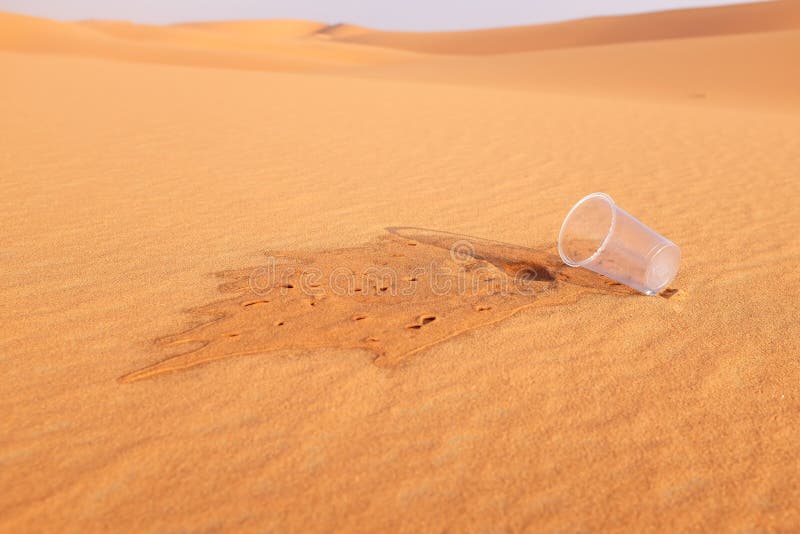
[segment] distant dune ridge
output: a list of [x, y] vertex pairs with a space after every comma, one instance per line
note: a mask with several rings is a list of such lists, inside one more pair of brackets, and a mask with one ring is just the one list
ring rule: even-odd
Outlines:
[[7, 51], [73, 55], [139, 62], [254, 70], [296, 71], [301, 70], [323, 70], [332, 66], [385, 63], [409, 53], [345, 43], [320, 42], [307, 38], [314, 31], [326, 27], [320, 24], [301, 21], [269, 21], [152, 26], [110, 21], [89, 21], [77, 23], [64, 23], [18, 15], [0, 14], [0, 49]]
[[466, 55], [477, 54], [499, 54], [561, 48], [602, 45], [631, 42], [791, 30], [800, 28], [800, 4], [795, 0], [742, 4], [700, 9], [689, 9], [630, 15], [600, 17], [550, 24], [470, 31], [418, 33], [412, 32], [388, 32], [368, 31], [350, 36], [343, 36], [341, 40], [428, 53]]
[[[713, 103], [742, 102], [743, 98], [764, 107], [783, 107], [800, 105], [800, 77], [792, 51], [800, 48], [800, 1], [785, 0], [716, 7], [585, 19], [552, 24], [454, 32], [385, 32], [348, 24], [327, 24], [298, 20], [265, 20], [186, 23], [158, 26], [109, 21], [58, 22], [20, 15], [0, 14], [0, 50], [89, 57], [136, 62], [233, 69], [316, 73], [465, 84], [491, 85], [509, 88], [601, 94], [681, 99], [714, 95]], [[754, 69], [753, 76], [741, 77], [741, 68]], [[746, 36], [758, 34], [757, 44]]]
[[[800, 532], [799, 327], [796, 308], [800, 287], [800, 31], [798, 2], [783, 1], [464, 32], [407, 33], [297, 20], [201, 22], [161, 26], [112, 21], [63, 22], [0, 13], [0, 532], [275, 532], [618, 531]], [[592, 272], [563, 265], [555, 244], [563, 217], [578, 198], [598, 190], [682, 248], [681, 270], [667, 291], [650, 298]]]
[[481, 30], [439, 32], [414, 32], [380, 31], [348, 24], [327, 24], [300, 20], [259, 20], [183, 23], [164, 26], [155, 26], [123, 22], [90, 20], [73, 23], [62, 23], [20, 15], [0, 14], [0, 26], [3, 30], [0, 43], [3, 49], [22, 51], [59, 51], [56, 47], [97, 40], [97, 35], [79, 29], [91, 29], [103, 34], [136, 42], [152, 41], [204, 48], [213, 47], [269, 50], [269, 44], [288, 39], [303, 40], [323, 37], [331, 41], [354, 43], [423, 53], [464, 55], [509, 53], [632, 42], [792, 30], [800, 29], [800, 3], [796, 0], [778, 0], [698, 9], [688, 9], [629, 15], [597, 17], [549, 24]]

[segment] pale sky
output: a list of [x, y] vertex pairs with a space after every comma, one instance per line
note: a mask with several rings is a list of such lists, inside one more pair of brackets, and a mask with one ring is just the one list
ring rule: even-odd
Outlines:
[[328, 23], [347, 22], [382, 29], [415, 30], [449, 30], [532, 24], [593, 16], [738, 3], [746, 3], [741, 1], [688, 0], [402, 0], [136, 0], [0, 0], [0, 10], [64, 20], [76, 20], [89, 18], [126, 20], [147, 23], [164, 23], [188, 21], [236, 19], [293, 18], [312, 20]]

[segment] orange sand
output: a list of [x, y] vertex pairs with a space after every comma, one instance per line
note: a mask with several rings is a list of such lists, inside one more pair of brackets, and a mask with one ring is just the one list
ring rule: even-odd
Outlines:
[[[64, 23], [0, 13], [0, 238], [2, 335], [0, 339], [0, 531], [345, 530], [798, 530], [800, 333], [795, 310], [800, 289], [800, 69], [800, 4], [775, 2], [458, 34], [401, 34], [299, 21], [251, 21], [154, 27], [115, 22]], [[553, 247], [562, 218], [575, 200], [596, 189], [608, 192], [626, 209], [683, 247], [679, 277], [661, 297], [645, 298], [596, 275], [560, 265]], [[360, 294], [335, 295], [327, 278], [306, 288], [303, 273], [341, 268], [360, 273], [373, 267], [397, 271], [397, 280], [378, 278]], [[460, 272], [477, 293], [401, 291], [427, 280], [414, 269], [433, 265]], [[295, 273], [286, 286], [256, 293], [251, 283], [272, 255]], [[519, 275], [532, 294], [498, 293], [491, 288]], [[467, 246], [467, 255], [451, 255], [453, 245]]]

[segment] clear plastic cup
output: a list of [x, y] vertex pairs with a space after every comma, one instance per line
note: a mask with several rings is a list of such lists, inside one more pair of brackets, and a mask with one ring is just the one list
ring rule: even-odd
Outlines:
[[617, 205], [609, 195], [602, 193], [593, 193], [580, 200], [569, 212], [563, 222], [558, 239], [559, 254], [566, 264], [575, 267], [583, 267], [613, 279], [647, 295], [656, 295], [672, 282], [678, 271], [681, 253], [678, 246], [649, 228]]

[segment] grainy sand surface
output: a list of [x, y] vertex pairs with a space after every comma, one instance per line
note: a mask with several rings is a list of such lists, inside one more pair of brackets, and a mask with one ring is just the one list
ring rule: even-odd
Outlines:
[[[60, 22], [0, 13], [0, 412], [0, 531], [159, 531], [236, 529], [260, 531], [711, 530], [797, 530], [800, 526], [800, 340], [796, 309], [800, 295], [800, 4], [788, 1], [455, 34], [408, 34], [298, 21], [250, 21], [150, 27], [119, 22]], [[659, 297], [642, 297], [600, 276], [561, 265], [554, 246], [562, 218], [577, 199], [598, 189], [683, 248], [683, 264], [670, 289]], [[443, 269], [449, 290], [433, 289], [430, 274]]]

